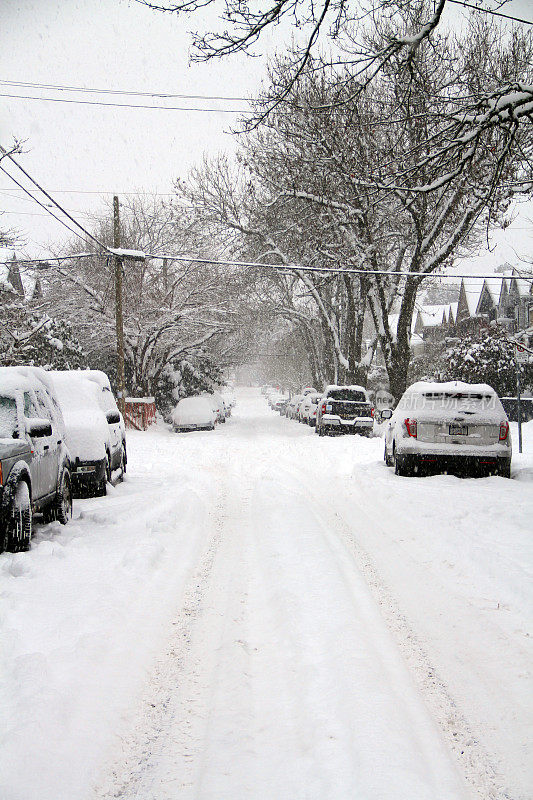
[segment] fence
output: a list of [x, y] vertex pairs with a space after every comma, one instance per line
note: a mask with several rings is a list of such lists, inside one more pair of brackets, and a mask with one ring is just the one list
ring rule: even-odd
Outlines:
[[153, 397], [145, 398], [126, 398], [125, 405], [125, 423], [127, 428], [139, 430], [145, 430], [156, 421], [156, 412], [155, 401]]

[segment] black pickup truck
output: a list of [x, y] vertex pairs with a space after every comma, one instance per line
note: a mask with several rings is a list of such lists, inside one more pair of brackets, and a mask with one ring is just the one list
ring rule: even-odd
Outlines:
[[351, 432], [369, 436], [373, 429], [373, 418], [374, 410], [365, 389], [360, 386], [347, 386], [329, 385], [326, 389], [322, 398], [318, 403], [316, 425], [316, 432], [321, 436], [334, 432], [341, 433]]

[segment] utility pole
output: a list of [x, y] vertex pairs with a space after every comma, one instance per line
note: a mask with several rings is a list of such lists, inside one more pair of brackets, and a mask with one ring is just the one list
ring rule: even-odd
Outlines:
[[[120, 256], [115, 255], [114, 259], [115, 263], [115, 299], [116, 321], [117, 355], [117, 397], [119, 409], [125, 420], [125, 384], [124, 361], [124, 338], [123, 319], [122, 296], [123, 260]], [[114, 223], [114, 239], [113, 244], [115, 249], [120, 248], [120, 232], [119, 201], [118, 196], [114, 196], [113, 201]]]

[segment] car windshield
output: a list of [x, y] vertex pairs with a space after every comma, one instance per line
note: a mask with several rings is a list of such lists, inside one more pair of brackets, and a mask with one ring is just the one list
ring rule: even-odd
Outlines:
[[13, 398], [0, 396], [0, 438], [18, 438], [18, 432], [16, 408], [16, 404]]
[[332, 400], [345, 401], [352, 401], [365, 402], [366, 398], [365, 394], [361, 391], [350, 389], [335, 389], [328, 392], [328, 399]]

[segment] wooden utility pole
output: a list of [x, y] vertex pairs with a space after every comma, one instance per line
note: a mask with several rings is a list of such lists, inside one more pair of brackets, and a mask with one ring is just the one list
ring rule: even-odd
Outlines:
[[[120, 256], [115, 256], [115, 279], [116, 327], [117, 349], [117, 398], [119, 409], [125, 420], [125, 383], [124, 360], [124, 338], [123, 319], [122, 296], [123, 260]], [[114, 196], [113, 200], [114, 222], [114, 249], [120, 248], [120, 229], [119, 206], [118, 196]]]

